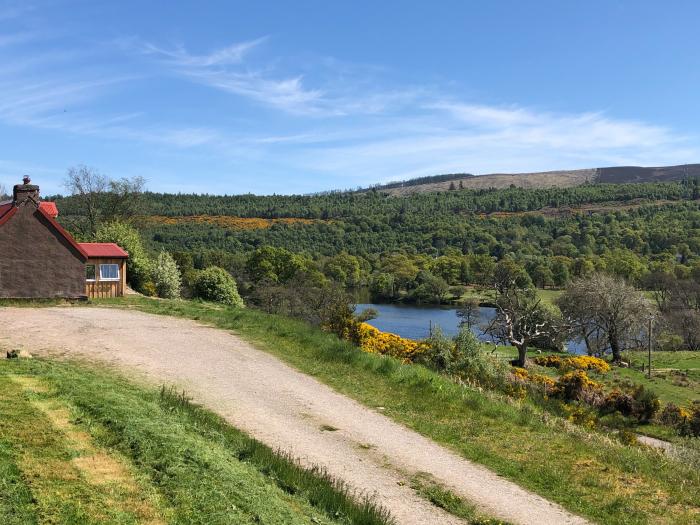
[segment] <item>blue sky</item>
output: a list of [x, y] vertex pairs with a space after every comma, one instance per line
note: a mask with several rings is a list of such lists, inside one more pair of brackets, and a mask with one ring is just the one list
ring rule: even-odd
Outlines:
[[28, 172], [45, 193], [59, 192], [67, 167], [86, 163], [112, 177], [143, 175], [153, 191], [227, 193], [302, 193], [367, 185], [372, 183], [450, 172], [490, 173], [580, 168], [626, 164], [656, 165], [700, 162], [700, 106], [697, 95], [700, 82], [700, 41], [696, 35], [700, 3], [692, 1], [416, 1], [97, 2], [88, 1], [0, 2], [0, 184], [10, 187]]

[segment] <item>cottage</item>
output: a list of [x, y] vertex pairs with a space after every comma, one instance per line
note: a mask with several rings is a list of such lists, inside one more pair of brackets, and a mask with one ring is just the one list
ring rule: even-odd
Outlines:
[[58, 210], [54, 202], [40, 201], [38, 186], [30, 184], [30, 178], [25, 176], [23, 184], [14, 186], [12, 201], [0, 202], [0, 298], [74, 298], [123, 296], [126, 286], [126, 261], [129, 255], [115, 243], [78, 243], [56, 220]]

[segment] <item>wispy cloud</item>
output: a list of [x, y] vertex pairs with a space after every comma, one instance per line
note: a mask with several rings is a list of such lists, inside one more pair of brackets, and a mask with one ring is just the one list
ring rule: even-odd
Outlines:
[[305, 88], [302, 75], [273, 77], [269, 72], [251, 68], [243, 63], [245, 56], [266, 41], [267, 36], [255, 40], [238, 43], [201, 55], [190, 53], [182, 45], [169, 49], [157, 46], [151, 43], [145, 43], [140, 47], [143, 53], [156, 56], [175, 72], [202, 84], [251, 99], [292, 113], [301, 114], [320, 112], [320, 104], [324, 95], [321, 90]]
[[308, 147], [294, 159], [305, 169], [340, 175], [351, 173], [363, 181], [399, 179], [445, 172], [469, 172], [474, 173], [539, 171], [632, 163], [646, 165], [697, 161], [700, 151], [689, 138], [662, 127], [640, 122], [610, 118], [603, 113], [558, 114], [514, 106], [505, 107], [438, 102], [426, 104], [436, 112], [412, 125], [398, 120], [395, 130], [375, 139], [325, 147]]
[[157, 46], [149, 42], [144, 43], [142, 47], [142, 52], [163, 57], [170, 61], [174, 66], [181, 67], [206, 68], [218, 66], [225, 66], [241, 63], [245, 55], [264, 42], [268, 37], [262, 37], [254, 40], [232, 44], [228, 46], [203, 55], [196, 55], [188, 53], [182, 45], [169, 49]]

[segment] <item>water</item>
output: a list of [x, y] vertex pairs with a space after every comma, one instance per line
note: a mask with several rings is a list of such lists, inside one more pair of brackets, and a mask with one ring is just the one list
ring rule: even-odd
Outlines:
[[[460, 319], [456, 314], [456, 309], [447, 307], [365, 303], [357, 305], [357, 312], [362, 312], [369, 307], [379, 312], [376, 318], [367, 322], [371, 325], [382, 331], [393, 333], [405, 338], [416, 340], [425, 339], [430, 335], [430, 327], [439, 326], [444, 334], [451, 337], [458, 334]], [[494, 308], [481, 307], [479, 311], [479, 317], [472, 329], [477, 336], [484, 337], [480, 326], [491, 320], [495, 314]]]
[[[367, 323], [382, 331], [393, 333], [408, 339], [419, 340], [427, 338], [430, 334], [430, 328], [438, 325], [444, 334], [451, 337], [458, 333], [460, 320], [456, 313], [457, 309], [449, 307], [362, 303], [357, 305], [357, 313], [361, 312], [368, 308], [372, 308], [378, 312], [378, 316]], [[471, 329], [480, 340], [490, 341], [490, 337], [483, 333], [483, 328], [495, 315], [495, 309], [488, 307], [480, 307], [478, 318]], [[585, 345], [571, 341], [567, 343], [567, 348], [574, 353], [585, 353]]]

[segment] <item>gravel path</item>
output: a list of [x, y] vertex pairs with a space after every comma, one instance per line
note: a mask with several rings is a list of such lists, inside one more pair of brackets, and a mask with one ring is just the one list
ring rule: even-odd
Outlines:
[[34, 354], [78, 356], [112, 364], [154, 383], [173, 383], [186, 390], [194, 399], [273, 448], [289, 451], [303, 463], [323, 466], [357, 490], [374, 495], [390, 510], [399, 524], [424, 525], [457, 524], [462, 522], [417, 496], [407, 483], [412, 474], [424, 471], [455, 492], [472, 501], [485, 512], [517, 524], [582, 524], [586, 521], [472, 463], [382, 415], [342, 395], [228, 332], [181, 319], [107, 308], [56, 307], [52, 308], [0, 308], [0, 343], [25, 348]]

